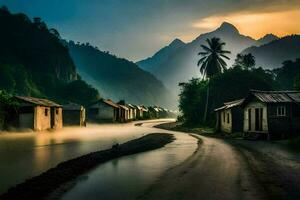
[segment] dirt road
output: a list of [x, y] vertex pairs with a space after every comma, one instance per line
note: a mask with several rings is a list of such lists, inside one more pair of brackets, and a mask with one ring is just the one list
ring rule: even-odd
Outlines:
[[180, 165], [169, 170], [146, 191], [139, 199], [199, 199], [203, 200], [222, 199], [265, 199], [265, 195], [253, 177], [250, 169], [243, 157], [231, 146], [219, 139], [196, 136], [202, 139], [197, 150], [190, 158]]

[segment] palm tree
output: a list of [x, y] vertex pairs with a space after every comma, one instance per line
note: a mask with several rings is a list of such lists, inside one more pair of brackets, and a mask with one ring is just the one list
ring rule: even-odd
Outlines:
[[241, 67], [242, 69], [246, 69], [248, 70], [254, 67], [256, 62], [255, 63], [255, 58], [250, 52], [249, 54], [241, 55], [243, 54], [238, 54], [235, 60], [235, 62], [234, 66], [237, 67]]
[[203, 120], [204, 124], [206, 122], [208, 106], [209, 96], [209, 83], [211, 78], [217, 74], [221, 73], [225, 70], [227, 65], [225, 61], [223, 60], [225, 59], [229, 60], [230, 58], [226, 56], [226, 54], [230, 54], [232, 52], [223, 49], [226, 43], [221, 41], [220, 38], [212, 37], [214, 38], [208, 39], [206, 41], [208, 45], [208, 46], [204, 45], [200, 45], [204, 51], [203, 52], [199, 52], [198, 55], [202, 57], [200, 59], [196, 65], [200, 66], [200, 71], [203, 76], [204, 79], [208, 79], [207, 95], [205, 108]]

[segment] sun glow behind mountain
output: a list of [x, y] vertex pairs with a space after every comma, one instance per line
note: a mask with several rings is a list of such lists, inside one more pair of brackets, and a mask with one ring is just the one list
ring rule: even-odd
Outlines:
[[282, 11], [273, 12], [257, 13], [248, 12], [238, 13], [220, 16], [212, 16], [202, 19], [199, 21], [192, 24], [193, 28], [198, 28], [202, 30], [212, 30], [219, 26], [224, 20], [235, 25], [239, 29], [242, 34], [250, 36], [256, 39], [260, 38], [269, 33], [272, 33], [279, 36], [283, 36], [287, 35], [300, 33], [300, 21], [298, 20], [300, 15], [300, 9], [296, 10]]

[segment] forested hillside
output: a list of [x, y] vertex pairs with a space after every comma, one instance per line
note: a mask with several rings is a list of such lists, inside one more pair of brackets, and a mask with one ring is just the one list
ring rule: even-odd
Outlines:
[[[0, 34], [0, 89], [5, 90], [10, 93], [21, 95], [29, 95], [37, 97], [47, 97], [60, 102], [73, 101], [79, 103], [85, 104], [98, 98], [98, 92], [89, 86], [83, 81], [78, 79], [76, 69], [72, 59], [69, 54], [68, 48], [61, 43], [59, 34], [57, 30], [49, 28], [40, 18], [29, 19], [26, 15], [21, 13], [17, 14], [11, 14], [5, 6], [0, 9], [0, 25], [1, 29]], [[68, 89], [68, 93], [75, 93], [70, 100], [66, 93], [66, 89]], [[81, 92], [87, 95], [83, 100]]]
[[162, 83], [151, 74], [139, 68], [136, 64], [125, 59], [119, 58], [106, 52], [101, 51], [94, 47], [88, 44], [76, 44], [71, 41], [68, 44], [71, 55], [78, 69], [80, 75], [87, 81], [98, 89], [103, 97], [112, 99], [118, 101], [124, 99], [135, 104], [158, 105], [169, 107], [175, 107], [170, 104], [171, 98], [169, 93]]

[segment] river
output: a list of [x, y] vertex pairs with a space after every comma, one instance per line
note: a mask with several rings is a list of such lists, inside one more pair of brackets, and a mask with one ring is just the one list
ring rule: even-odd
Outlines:
[[[97, 151], [109, 148], [116, 143], [120, 143], [140, 137], [145, 134], [156, 132], [161, 132], [151, 126], [161, 120], [148, 121], [145, 126], [135, 126], [135, 123], [119, 124], [106, 124], [100, 125], [90, 124], [85, 128], [76, 127], [72, 128], [65, 128], [51, 132], [47, 131], [43, 132], [3, 133], [0, 134], [0, 193], [4, 192], [10, 187], [22, 182], [30, 177], [35, 176], [55, 166], [59, 163], [88, 153], [93, 151]], [[121, 159], [110, 162], [98, 167], [106, 170], [97, 170], [101, 173], [106, 172], [105, 174], [114, 173], [118, 170], [123, 173], [124, 170], [128, 169], [128, 174], [127, 178], [132, 177], [141, 178], [141, 182], [149, 178], [152, 179], [150, 174], [143, 175], [143, 171], [138, 172], [141, 166], [149, 161], [158, 163], [153, 169], [147, 169], [147, 166], [143, 166], [142, 169], [149, 170], [149, 173], [158, 174], [166, 168], [176, 164], [189, 155], [173, 153], [171, 149], [177, 144], [175, 143], [161, 151], [155, 151], [130, 157], [134, 162], [127, 162]], [[135, 170], [136, 177], [132, 174]], [[107, 185], [103, 181], [102, 185]], [[158, 159], [149, 159], [152, 157]], [[167, 122], [171, 120], [163, 120]]]

